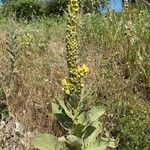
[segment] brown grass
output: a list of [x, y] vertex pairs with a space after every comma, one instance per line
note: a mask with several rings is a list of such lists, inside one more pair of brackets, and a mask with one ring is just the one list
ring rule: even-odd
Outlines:
[[[24, 25], [24, 27], [18, 27], [16, 33], [19, 33], [18, 44], [19, 56], [15, 63], [15, 67], [10, 75], [11, 63], [8, 57], [8, 53], [6, 45], [7, 38], [3, 31], [0, 32], [0, 84], [4, 77], [3, 84], [7, 98], [7, 101], [9, 108], [10, 115], [17, 120], [23, 125], [25, 131], [38, 132], [42, 132], [52, 133], [57, 136], [63, 135], [64, 133], [54, 118], [50, 115], [51, 109], [50, 103], [58, 99], [62, 99], [63, 95], [60, 82], [64, 79], [67, 73], [67, 70], [65, 58], [65, 23], [57, 25], [55, 24], [50, 28], [45, 26], [40, 30], [34, 33]], [[101, 31], [97, 28], [93, 29], [95, 24], [89, 24], [84, 20], [83, 28], [87, 29], [86, 33], [82, 28], [80, 38], [81, 57], [80, 62], [88, 65], [90, 69], [90, 73], [86, 79], [85, 90], [85, 98], [89, 106], [99, 103], [105, 105], [110, 112], [116, 115], [108, 124], [113, 135], [117, 136], [117, 133], [121, 131], [119, 127], [122, 126], [117, 122], [121, 120], [124, 127], [126, 122], [129, 123], [132, 118], [138, 122], [136, 118], [141, 117], [135, 115], [141, 115], [146, 125], [149, 120], [148, 118], [150, 106], [144, 93], [138, 89], [135, 82], [137, 80], [133, 80], [129, 77], [125, 57], [125, 53], [127, 45], [123, 32], [121, 32], [122, 28], [118, 30], [119, 32], [115, 40], [113, 36], [117, 29], [112, 27], [112, 32], [109, 33], [109, 23], [108, 26], [108, 30], [106, 27], [106, 35], [102, 33], [103, 38], [99, 38]], [[31, 33], [31, 44], [26, 44], [30, 37], [26, 36], [26, 32]], [[123, 115], [131, 116], [130, 120], [122, 120]], [[7, 75], [12, 76], [9, 81], [6, 79]], [[47, 39], [43, 37], [48, 36], [47, 33], [51, 36]], [[40, 44], [44, 44], [44, 46], [39, 46]], [[86, 20], [91, 23], [90, 20]], [[138, 131], [136, 127], [134, 129]]]

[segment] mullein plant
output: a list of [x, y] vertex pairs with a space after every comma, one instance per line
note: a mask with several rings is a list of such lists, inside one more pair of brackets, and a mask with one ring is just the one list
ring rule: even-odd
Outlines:
[[58, 103], [52, 103], [52, 112], [59, 122], [62, 128], [66, 130], [66, 135], [58, 138], [50, 134], [40, 134], [35, 137], [32, 142], [34, 147], [41, 150], [106, 150], [108, 147], [115, 148], [117, 144], [116, 140], [112, 139], [108, 137], [102, 137], [101, 134], [103, 130], [103, 125], [100, 117], [105, 114], [105, 109], [100, 106], [94, 106], [91, 108], [87, 108], [85, 101], [82, 96], [83, 92], [84, 82], [83, 82], [85, 75], [89, 72], [89, 68], [85, 65], [79, 66], [79, 53], [77, 37], [77, 20], [78, 16], [79, 8], [78, 0], [69, 0], [68, 9], [68, 18], [67, 31], [66, 42], [67, 52], [66, 57], [68, 69], [68, 77], [62, 81], [62, 86], [64, 93], [64, 99], [58, 100]]

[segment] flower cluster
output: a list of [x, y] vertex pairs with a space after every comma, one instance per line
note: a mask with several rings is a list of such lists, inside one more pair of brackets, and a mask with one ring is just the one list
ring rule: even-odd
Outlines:
[[68, 16], [67, 20], [68, 20], [67, 26], [66, 45], [66, 57], [68, 69], [68, 76], [67, 81], [65, 78], [62, 82], [62, 85], [64, 93], [69, 97], [70, 95], [70, 99], [73, 99], [74, 96], [80, 98], [81, 96], [81, 92], [84, 85], [83, 83], [83, 79], [86, 74], [87, 73], [89, 72], [89, 68], [85, 65], [80, 66], [78, 60], [79, 62], [79, 53], [77, 37], [77, 22], [79, 7], [78, 0], [70, 0], [69, 3], [67, 11], [68, 11]]
[[77, 68], [76, 70], [77, 74], [81, 77], [85, 77], [83, 76], [86, 75], [89, 71], [89, 69], [85, 64], [83, 65], [82, 66]]
[[63, 79], [62, 82], [62, 89], [66, 94], [70, 95], [72, 93], [70, 91], [71, 83], [69, 82], [65, 79]]
[[70, 78], [70, 81], [72, 82], [70, 82], [65, 79], [62, 80], [62, 87], [64, 88], [62, 88], [64, 92], [68, 95], [76, 93], [81, 93], [82, 88], [84, 87], [83, 80], [84, 76], [89, 72], [89, 68], [85, 65], [80, 66], [82, 67], [77, 67], [75, 71], [74, 72], [75, 76], [76, 74], [76, 81], [75, 78]]

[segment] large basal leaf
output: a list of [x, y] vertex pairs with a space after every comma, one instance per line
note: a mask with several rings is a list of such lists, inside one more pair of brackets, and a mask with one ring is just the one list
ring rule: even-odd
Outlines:
[[101, 133], [102, 129], [102, 123], [99, 122], [99, 120], [97, 120], [95, 121], [85, 128], [83, 132], [84, 132], [82, 138], [84, 139], [84, 143], [85, 147], [88, 147], [95, 144], [96, 143], [98, 139], [97, 138], [100, 133]]
[[33, 140], [32, 143], [34, 147], [35, 148], [36, 148], [40, 150], [68, 150], [65, 144], [65, 143], [58, 141], [58, 139], [54, 136], [50, 134], [41, 134], [37, 135]]
[[88, 140], [88, 142], [84, 142], [86, 143], [85, 148], [87, 150], [107, 150], [108, 147], [111, 148], [115, 149], [117, 146], [118, 145], [117, 140], [109, 138], [101, 138], [100, 136], [98, 140], [98, 138], [96, 139], [94, 140], [96, 141], [92, 140], [94, 141], [90, 143]]
[[102, 136], [101, 140], [109, 145], [107, 146], [111, 148], [116, 148], [118, 145], [119, 140], [118, 139], [108, 138], [103, 138]]
[[89, 145], [84, 149], [87, 150], [107, 150], [108, 147], [112, 148], [116, 148], [116, 144], [115, 143], [117, 142], [113, 141], [107, 141], [109, 140], [105, 141], [102, 139], [100, 139], [98, 140], [94, 143], [92, 144], [94, 145]]
[[[82, 139], [83, 137], [84, 142], [83, 146], [85, 147], [82, 149], [89, 150], [105, 150], [109, 147], [114, 148], [116, 147], [116, 143], [115, 140], [111, 140], [110, 138], [103, 138], [103, 139], [99, 136], [102, 131], [103, 127], [102, 129], [102, 122], [100, 122], [99, 118], [105, 113], [105, 109], [103, 107], [99, 106], [95, 107], [92, 108], [92, 109], [87, 112], [87, 114], [89, 118], [90, 122], [85, 128], [83, 131], [84, 133]], [[91, 127], [95, 128], [90, 134], [89, 129], [90, 128], [91, 130]]]

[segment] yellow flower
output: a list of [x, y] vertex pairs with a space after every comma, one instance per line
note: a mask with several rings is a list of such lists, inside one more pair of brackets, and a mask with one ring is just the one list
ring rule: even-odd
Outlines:
[[79, 7], [78, 0], [72, 0], [71, 3], [72, 3], [74, 12], [78, 12], [79, 11]]
[[78, 12], [79, 11], [79, 7], [78, 4], [75, 4], [73, 8], [75, 12]]
[[82, 68], [84, 72], [84, 73], [88, 73], [90, 71], [88, 67], [84, 64], [83, 66], [82, 64]]
[[82, 72], [82, 68], [80, 67], [77, 68], [77, 73], [81, 73]]
[[65, 91], [66, 94], [70, 95], [70, 91], [71, 90], [67, 89]]

